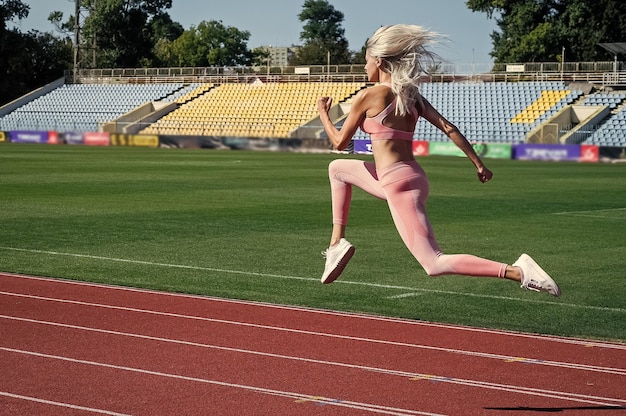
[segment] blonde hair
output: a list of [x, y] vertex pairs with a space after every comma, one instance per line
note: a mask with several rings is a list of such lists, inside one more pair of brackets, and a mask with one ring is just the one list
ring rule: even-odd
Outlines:
[[410, 108], [417, 105], [419, 109], [423, 109], [423, 103], [419, 94], [419, 78], [422, 73], [428, 73], [424, 66], [424, 61], [429, 61], [433, 63], [441, 59], [437, 54], [427, 49], [426, 46], [437, 42], [441, 36], [420, 26], [404, 24], [385, 26], [380, 28], [368, 39], [366, 48], [369, 56], [381, 58], [381, 69], [391, 74], [391, 89], [397, 98], [396, 107], [396, 115], [406, 115]]

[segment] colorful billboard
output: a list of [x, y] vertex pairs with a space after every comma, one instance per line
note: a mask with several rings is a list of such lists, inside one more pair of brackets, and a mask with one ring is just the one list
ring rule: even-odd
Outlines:
[[544, 144], [520, 144], [514, 146], [514, 159], [523, 160], [565, 161], [579, 161], [581, 157], [581, 146], [577, 145]]
[[48, 140], [49, 132], [35, 131], [10, 131], [11, 142], [16, 143], [26, 143], [47, 144]]

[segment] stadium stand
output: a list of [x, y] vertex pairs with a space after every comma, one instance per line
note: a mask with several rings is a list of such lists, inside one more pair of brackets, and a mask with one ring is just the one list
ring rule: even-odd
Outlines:
[[[525, 136], [532, 128], [570, 103], [580, 94], [576, 91], [569, 91], [562, 82], [521, 82], [517, 83], [474, 83], [424, 84], [421, 91], [425, 97], [464, 132], [471, 141], [518, 143], [523, 142]], [[447, 140], [445, 135], [428, 123], [418, 123], [415, 135], [416, 140], [440, 141]]]
[[280, 137], [288, 137], [289, 133], [304, 123], [317, 116], [317, 98], [323, 95], [331, 95], [335, 103], [346, 100], [364, 87], [365, 83], [327, 82], [319, 83], [264, 83], [208, 85], [198, 88], [204, 92], [198, 92], [197, 98], [191, 100], [142, 131], [143, 134], [169, 134], [219, 136]]
[[[104, 123], [114, 121], [147, 102], [175, 103], [174, 109], [157, 120], [140, 124], [141, 134], [285, 138], [301, 127], [317, 117], [316, 99], [324, 94], [332, 96], [335, 104], [344, 103], [348, 112], [351, 100], [358, 91], [367, 86], [366, 82], [258, 82], [206, 82], [65, 84], [28, 102], [0, 118], [0, 131], [25, 130], [55, 130], [61, 132], [76, 132], [99, 131]], [[609, 106], [611, 114], [584, 138], [584, 143], [626, 147], [626, 94], [619, 92], [593, 92], [570, 89], [562, 81], [525, 81], [521, 82], [424, 82], [421, 87], [422, 94], [443, 114], [459, 127], [472, 142], [498, 143], [523, 143], [530, 132], [569, 104]], [[428, 122], [419, 122], [416, 127], [413, 139], [429, 141], [447, 141], [446, 136]], [[355, 139], [368, 137], [358, 129]]]
[[117, 118], [146, 102], [162, 100], [185, 88], [183, 84], [66, 84], [34, 100], [8, 114], [0, 119], [0, 130], [56, 130], [62, 132], [78, 132], [98, 131], [99, 125]]
[[613, 109], [617, 108], [620, 103], [626, 99], [626, 94], [622, 93], [612, 92], [606, 93], [593, 93], [587, 96], [581, 103], [583, 105], [604, 105], [608, 106]]
[[[561, 82], [518, 82], [512, 83], [500, 82], [498, 83], [426, 83], [421, 86], [421, 92], [427, 100], [462, 131], [471, 142], [512, 143], [523, 143], [525, 137], [534, 127], [577, 99], [583, 91], [571, 91]], [[437, 141], [444, 141], [448, 140], [444, 134], [429, 123], [421, 122], [417, 124], [414, 136], [414, 140]], [[360, 130], [356, 133], [356, 138], [365, 138], [366, 134]]]
[[626, 108], [622, 107], [617, 113], [612, 116], [597, 130], [588, 138], [582, 143], [595, 145], [606, 146], [626, 147]]

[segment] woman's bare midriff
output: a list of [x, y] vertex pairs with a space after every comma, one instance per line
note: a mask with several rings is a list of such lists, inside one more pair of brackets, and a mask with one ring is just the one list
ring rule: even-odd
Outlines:
[[387, 167], [397, 162], [404, 161], [410, 161], [414, 160], [412, 141], [404, 140], [376, 140], [372, 142], [372, 147], [375, 163], [377, 168], [380, 169]]

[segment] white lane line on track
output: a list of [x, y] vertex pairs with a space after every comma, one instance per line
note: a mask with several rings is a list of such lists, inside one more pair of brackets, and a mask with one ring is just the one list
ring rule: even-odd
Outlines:
[[[570, 400], [598, 405], [613, 405], [617, 402], [626, 404], [626, 399], [603, 397], [586, 395], [528, 387], [479, 381], [403, 371], [354, 364], [323, 360], [237, 348], [172, 339], [124, 332], [100, 329], [45, 321], [0, 315], [0, 319], [6, 319], [37, 324], [105, 334], [180, 345], [224, 351], [285, 360], [360, 370], [407, 378], [415, 380], [428, 380], [438, 382], [445, 382], [454, 384], [512, 392], [520, 392], [526, 394]], [[598, 402], [594, 400], [606, 400], [614, 403]], [[625, 372], [619, 375], [626, 375]]]
[[[312, 282], [319, 283], [319, 278], [315, 278], [275, 274], [261, 273], [255, 272], [187, 265], [173, 264], [119, 258], [44, 250], [26, 249], [11, 247], [0, 246], [0, 250], [23, 252], [56, 256], [61, 256], [135, 264], [158, 267], [205, 271], [220, 273], [292, 280], [308, 281]], [[542, 304], [547, 304], [555, 306], [566, 307], [611, 312], [626, 313], [626, 309], [574, 304], [570, 303], [550, 301], [523, 299], [503, 296], [485, 295], [485, 294], [439, 290], [409, 287], [343, 280], [334, 281], [334, 284], [344, 284], [380, 288], [382, 289], [430, 293], [471, 297], [512, 301], [525, 303]]]
[[34, 402], [51, 406], [54, 406], [72, 409], [75, 410], [86, 411], [92, 413], [102, 414], [112, 416], [131, 416], [131, 415], [114, 412], [105, 410], [92, 408], [65, 403], [47, 400], [34, 397], [30, 396], [26, 396], [7, 392], [0, 391], [0, 396], [2, 396], [20, 400]]
[[348, 401], [293, 392], [277, 390], [254, 386], [225, 382], [209, 379], [179, 375], [131, 367], [110, 364], [93, 361], [76, 359], [68, 357], [59, 356], [32, 351], [21, 350], [12, 348], [0, 347], [0, 351], [11, 353], [37, 357], [47, 359], [52, 359], [79, 364], [137, 373], [154, 376], [186, 381], [196, 382], [233, 388], [292, 399], [298, 400], [304, 402], [313, 402], [325, 405], [343, 407], [383, 414], [402, 416], [415, 415], [438, 416], [443, 416], [445, 415], [397, 408], [367, 403]]
[[[152, 341], [172, 343], [182, 345], [226, 351], [315, 364], [329, 366], [354, 369], [405, 378], [415, 381], [424, 380], [432, 382], [439, 382], [483, 389], [494, 390], [518, 394], [557, 399], [600, 406], [616, 406], [616, 403], [626, 403], [624, 399], [579, 394], [560, 391], [555, 391], [522, 386], [487, 382], [426, 374], [417, 373], [351, 364], [268, 353], [256, 351], [174, 340], [163, 338], [124, 333], [116, 331], [98, 330], [69, 325], [59, 325], [74, 329], [92, 331], [111, 335], [124, 336]], [[314, 400], [316, 396], [261, 388], [192, 377], [176, 375], [97, 362], [81, 360], [72, 358], [10, 348], [0, 346], [0, 351], [5, 351], [92, 365], [138, 372], [148, 374], [173, 377], [179, 379], [204, 382], [252, 390], [267, 391], [280, 395], [287, 393], [292, 397], [299, 395], [298, 399]], [[334, 403], [354, 403], [333, 399], [326, 399]], [[405, 409], [389, 408], [396, 411]], [[370, 406], [369, 404], [359, 403], [361, 405]]]
[[[237, 321], [187, 315], [127, 307], [53, 298], [11, 293], [0, 291], [0, 295], [10, 296], [52, 302], [123, 311], [192, 320], [217, 323], [275, 331], [331, 338], [385, 345], [405, 347], [449, 353], [454, 354], [506, 361], [537, 365], [572, 369], [609, 374], [626, 375], [626, 369], [609, 367], [605, 367], [537, 359], [515, 356], [479, 352], [417, 344], [334, 334], [298, 329], [257, 324]], [[4, 315], [0, 315], [0, 318], [29, 321], [28, 319]], [[66, 324], [35, 320], [32, 322], [38, 322], [62, 326]], [[78, 327], [87, 330], [91, 328]]]
[[252, 301], [170, 292], [160, 291], [122, 286], [56, 278], [31, 276], [0, 272], [0, 280], [4, 277], [32, 280], [63, 285], [83, 286], [115, 291], [137, 293], [155, 296], [184, 298], [209, 302], [215, 302], [266, 308], [313, 314], [319, 314], [361, 320], [385, 322], [422, 327], [429, 327], [466, 332], [470, 332], [509, 337], [547, 341], [551, 342], [609, 349], [626, 350], [626, 343], [608, 342], [587, 339], [562, 337], [547, 335], [465, 326], [407, 319], [351, 312], [329, 310], [309, 307], [277, 304], [256, 301]]

